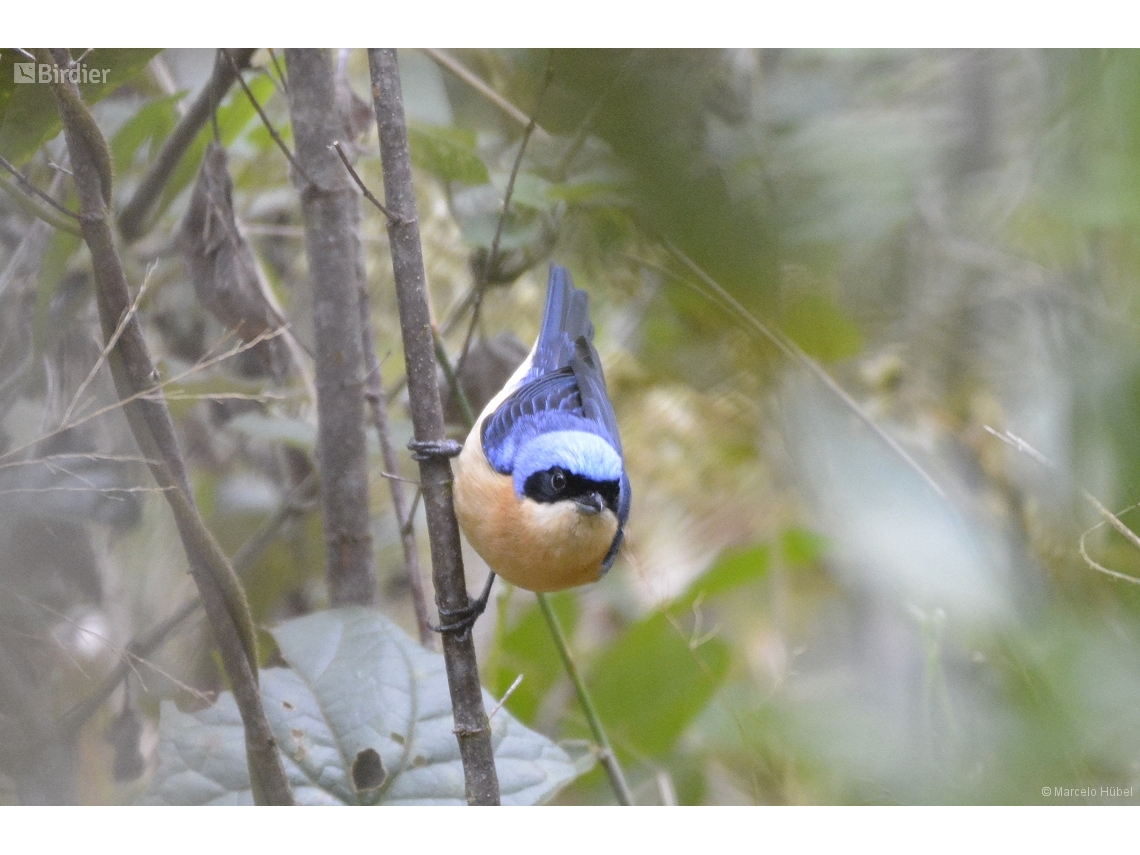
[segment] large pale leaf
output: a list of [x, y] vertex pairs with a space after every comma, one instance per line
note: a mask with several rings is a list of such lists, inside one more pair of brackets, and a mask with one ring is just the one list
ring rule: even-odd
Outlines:
[[663, 755], [674, 745], [685, 729], [707, 704], [726, 675], [731, 655], [729, 645], [719, 637], [689, 638], [682, 635], [682, 629], [669, 620], [665, 612], [656, 612], [629, 628], [597, 658], [590, 671], [588, 682], [599, 714], [608, 727], [615, 746], [650, 755]]
[[[425, 650], [379, 613], [361, 608], [347, 608], [313, 614], [284, 623], [272, 632], [289, 667], [264, 670], [260, 679], [266, 712], [283, 753], [286, 771], [299, 804], [463, 804], [464, 783], [442, 656]], [[157, 804], [248, 804], [252, 802], [239, 716], [231, 693], [223, 693], [211, 708], [187, 715], [168, 702], [163, 705], [160, 729], [159, 767], [145, 801]], [[522, 725], [502, 709], [492, 718], [492, 736], [503, 804], [533, 804], [547, 799], [583, 771], [560, 747]], [[495, 701], [485, 692], [484, 701], [489, 710]]]

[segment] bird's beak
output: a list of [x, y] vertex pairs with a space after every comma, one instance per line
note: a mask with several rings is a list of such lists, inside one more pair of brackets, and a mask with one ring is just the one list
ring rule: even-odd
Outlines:
[[597, 492], [593, 492], [589, 494], [576, 499], [575, 503], [579, 511], [587, 515], [594, 515], [600, 513], [604, 507], [604, 503], [601, 495]]

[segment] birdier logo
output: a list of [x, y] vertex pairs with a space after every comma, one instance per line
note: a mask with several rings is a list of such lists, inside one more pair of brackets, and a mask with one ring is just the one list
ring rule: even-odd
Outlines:
[[61, 68], [49, 63], [22, 62], [13, 64], [14, 74], [14, 83], [60, 83], [66, 81], [77, 84], [106, 83], [110, 69], [91, 68], [82, 63], [74, 64], [67, 68]]

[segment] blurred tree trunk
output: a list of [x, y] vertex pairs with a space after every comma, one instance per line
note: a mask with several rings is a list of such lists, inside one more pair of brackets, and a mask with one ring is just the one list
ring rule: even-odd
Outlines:
[[289, 94], [297, 161], [304, 173], [293, 176], [301, 196], [310, 279], [312, 285], [318, 397], [318, 456], [326, 550], [326, 568], [330, 600], [335, 605], [374, 603], [376, 590], [370, 523], [364, 405], [364, 369], [359, 299], [365, 280], [360, 234], [361, 213], [358, 193], [332, 147], [345, 123], [338, 110], [332, 61], [327, 50], [286, 50], [290, 83]]

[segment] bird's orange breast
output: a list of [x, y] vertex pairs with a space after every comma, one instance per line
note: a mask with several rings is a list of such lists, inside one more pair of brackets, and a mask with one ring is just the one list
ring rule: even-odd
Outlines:
[[584, 514], [571, 502], [541, 503], [516, 495], [511, 478], [495, 471], [483, 455], [477, 429], [472, 432], [456, 462], [455, 505], [459, 522], [472, 546], [494, 571], [513, 584], [537, 592], [557, 591], [597, 581], [601, 574], [601, 565], [616, 535], [618, 524], [617, 517], [608, 508], [597, 514]]

